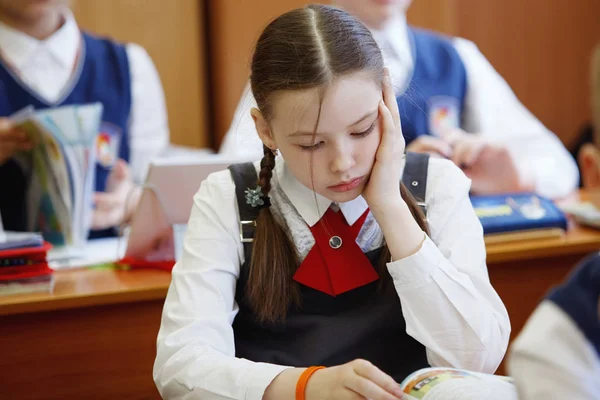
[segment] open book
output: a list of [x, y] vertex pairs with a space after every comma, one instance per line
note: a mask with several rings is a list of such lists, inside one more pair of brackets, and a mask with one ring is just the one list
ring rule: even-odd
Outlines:
[[511, 379], [507, 377], [478, 373], [464, 370], [448, 368], [425, 368], [412, 373], [400, 384], [407, 400], [518, 400], [517, 391]]
[[35, 111], [32, 106], [22, 110], [11, 117], [17, 126], [29, 134], [35, 145], [32, 151], [21, 153], [16, 157], [29, 180], [29, 187], [27, 195], [28, 230], [41, 232], [46, 240], [57, 246], [81, 246], [86, 242], [90, 226], [95, 182], [96, 142], [103, 109], [100, 103], [66, 106]]

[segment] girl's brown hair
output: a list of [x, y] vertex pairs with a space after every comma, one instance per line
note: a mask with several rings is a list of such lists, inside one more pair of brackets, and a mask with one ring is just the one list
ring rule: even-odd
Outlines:
[[[259, 109], [267, 122], [272, 116], [273, 95], [279, 91], [321, 88], [321, 92], [337, 78], [356, 72], [370, 72], [378, 86], [382, 84], [384, 64], [380, 50], [368, 29], [356, 19], [340, 9], [322, 5], [310, 5], [304, 8], [294, 10], [280, 16], [270, 23], [262, 33], [257, 42], [251, 65], [251, 87]], [[283, 227], [276, 222], [269, 208], [263, 208], [259, 213], [254, 239], [248, 279], [245, 295], [247, 300], [259, 319], [265, 322], [272, 322], [283, 320], [290, 306], [300, 305], [299, 284], [293, 281], [293, 276], [298, 266], [298, 256], [294, 245]], [[258, 182], [265, 196], [269, 195], [272, 174], [275, 164], [275, 158], [271, 150], [265, 146]], [[427, 232], [427, 224], [423, 214], [406, 188], [400, 183], [400, 191], [413, 216], [423, 230]], [[381, 277], [386, 273], [385, 263], [391, 259], [389, 249], [385, 245], [378, 271]]]

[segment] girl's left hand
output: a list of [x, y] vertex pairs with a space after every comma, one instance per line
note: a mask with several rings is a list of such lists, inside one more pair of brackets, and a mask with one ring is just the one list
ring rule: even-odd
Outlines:
[[381, 127], [381, 140], [375, 158], [369, 181], [362, 194], [372, 210], [379, 210], [391, 205], [395, 205], [403, 203], [400, 191], [401, 168], [405, 147], [405, 142], [402, 132], [398, 106], [388, 73], [387, 67], [384, 72], [383, 87], [383, 99], [379, 105], [379, 115]]

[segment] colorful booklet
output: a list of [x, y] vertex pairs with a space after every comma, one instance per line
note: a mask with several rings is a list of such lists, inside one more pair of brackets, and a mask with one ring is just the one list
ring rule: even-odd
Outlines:
[[451, 368], [426, 368], [417, 371], [408, 376], [401, 384], [405, 399], [412, 400], [518, 400], [517, 390], [510, 378], [502, 376], [492, 375]]
[[100, 103], [66, 106], [35, 111], [30, 107], [21, 111], [12, 117], [18, 127], [27, 132], [35, 144], [33, 150], [19, 154], [16, 158], [30, 179], [27, 202], [29, 231], [41, 232], [45, 240], [57, 246], [69, 246], [78, 247], [85, 244], [90, 228], [93, 204], [93, 194], [95, 183], [96, 143], [103, 109]]

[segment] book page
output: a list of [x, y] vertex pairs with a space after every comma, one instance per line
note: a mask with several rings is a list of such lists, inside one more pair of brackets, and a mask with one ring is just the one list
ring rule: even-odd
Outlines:
[[94, 104], [66, 106], [36, 111], [25, 109], [14, 116], [15, 124], [29, 134], [35, 144], [35, 149], [22, 155], [23, 164], [30, 164], [30, 187], [28, 191], [28, 210], [29, 230], [41, 232], [47, 240], [58, 246], [84, 246], [89, 233], [93, 207], [93, 197], [95, 185], [96, 153], [96, 139], [100, 126], [103, 108], [99, 102]]
[[93, 205], [93, 195], [95, 187], [96, 152], [96, 140], [101, 121], [103, 107], [99, 102], [94, 104], [70, 106], [44, 110], [37, 113], [37, 120], [63, 144], [63, 153], [69, 167], [72, 194], [74, 203], [72, 214], [72, 237], [71, 244], [78, 246], [84, 246], [91, 224]]
[[401, 386], [408, 400], [518, 400], [516, 388], [512, 383], [511, 379], [506, 377], [484, 374], [463, 370], [447, 368], [427, 368], [414, 372], [402, 382]]
[[47, 240], [57, 245], [64, 245], [71, 242], [71, 218], [73, 205], [69, 175], [69, 168], [64, 157], [64, 152], [58, 140], [37, 121], [33, 115], [30, 119], [20, 122], [17, 126], [28, 134], [35, 145], [31, 152], [32, 168], [32, 176], [30, 184], [28, 207], [29, 219], [29, 231], [41, 231]]

